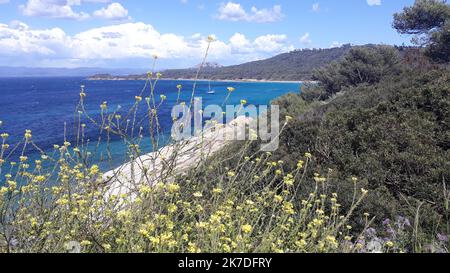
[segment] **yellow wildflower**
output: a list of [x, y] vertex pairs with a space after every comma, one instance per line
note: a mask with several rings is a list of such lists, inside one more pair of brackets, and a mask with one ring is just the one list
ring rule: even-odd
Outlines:
[[80, 242], [80, 245], [83, 246], [89, 246], [93, 244], [91, 242], [87, 240], [84, 240]]
[[241, 228], [242, 232], [246, 233], [247, 234], [252, 232], [253, 228], [251, 225], [247, 224], [243, 225]]
[[293, 208], [293, 204], [290, 202], [285, 202], [283, 205], [283, 211], [287, 213], [287, 214], [291, 214], [291, 215], [295, 214], [295, 212]]
[[89, 173], [90, 176], [94, 176], [98, 174], [99, 172], [99, 167], [98, 165], [94, 165], [92, 166], [91, 167]]
[[46, 179], [46, 177], [41, 175], [40, 176], [36, 176], [34, 179], [35, 182], [40, 183], [44, 182]]
[[24, 137], [28, 140], [32, 138], [31, 130], [26, 130], [25, 133]]
[[199, 198], [203, 197], [203, 194], [200, 192], [195, 192], [193, 195], [194, 197]]
[[140, 193], [145, 194], [143, 195], [151, 193], [152, 190], [150, 186], [146, 185], [144, 185], [140, 187]]
[[179, 191], [180, 190], [180, 186], [177, 184], [171, 183], [167, 185], [167, 189], [169, 193], [175, 193]]
[[170, 204], [168, 207], [168, 211], [169, 213], [173, 213], [177, 211], [178, 208], [177, 207], [175, 204]]
[[274, 197], [274, 201], [277, 203], [281, 203], [283, 201], [283, 197], [279, 195], [275, 195]]
[[198, 253], [202, 251], [197, 247], [198, 246], [194, 243], [190, 242], [188, 243], [188, 247], [187, 249], [189, 253]]

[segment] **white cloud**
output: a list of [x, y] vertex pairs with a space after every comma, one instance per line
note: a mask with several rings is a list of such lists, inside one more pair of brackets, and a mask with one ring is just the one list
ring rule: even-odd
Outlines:
[[257, 37], [254, 41], [250, 41], [244, 34], [239, 33], [235, 33], [229, 40], [229, 46], [231, 50], [231, 54], [239, 55], [247, 60], [261, 59], [260, 58], [278, 53], [290, 51], [294, 49], [293, 45], [289, 45], [288, 40], [286, 35], [276, 35], [270, 34]]
[[285, 35], [275, 35], [269, 34], [271, 35], [266, 35], [257, 37], [254, 42], [254, 50], [258, 52], [272, 53], [277, 52], [282, 52], [289, 51], [295, 49], [291, 46], [287, 46], [287, 36]]
[[343, 46], [345, 44], [337, 41], [333, 41], [330, 47], [330, 48], [334, 48]]
[[[93, 66], [99, 63], [118, 62], [126, 63], [130, 60], [140, 59], [144, 60], [150, 59], [153, 54], [159, 55], [161, 60], [197, 63], [203, 55], [207, 46], [206, 35], [196, 34], [186, 37], [170, 33], [160, 33], [150, 25], [143, 23], [127, 23], [91, 29], [72, 36], [67, 34], [61, 28], [45, 29], [33, 29], [21, 22], [16, 21], [9, 24], [0, 24], [0, 65], [8, 57], [18, 62], [32, 61], [29, 65], [40, 65], [50, 63], [62, 66]], [[212, 44], [210, 52], [210, 60], [226, 63], [235, 63], [260, 59], [295, 49], [289, 43], [286, 35], [266, 35], [257, 37], [253, 40], [248, 39], [244, 34], [236, 33], [228, 41], [218, 40]]]
[[377, 6], [381, 5], [381, 0], [367, 0], [367, 4], [370, 6]]
[[240, 33], [235, 33], [230, 39], [230, 45], [233, 52], [240, 53], [245, 53], [250, 51], [249, 48], [251, 47], [251, 43], [246, 37], [246, 36]]
[[5, 4], [11, 2], [8, 0], [0, 0], [0, 4]]
[[243, 8], [241, 4], [233, 2], [227, 2], [226, 4], [222, 3], [215, 17], [220, 20], [235, 21], [243, 21], [260, 23], [264, 23], [273, 22], [281, 20], [284, 16], [282, 13], [280, 5], [276, 5], [269, 9], [259, 9], [254, 6], [251, 9], [249, 13]]
[[318, 3], [314, 3], [312, 7], [312, 11], [317, 12], [320, 10], [320, 4]]
[[[86, 12], [74, 10], [74, 7], [80, 6], [84, 3], [110, 3], [112, 0], [29, 0], [23, 5], [18, 5], [23, 15], [32, 17], [35, 16], [62, 19], [84, 20], [89, 18], [92, 16]], [[97, 17], [115, 20], [127, 18], [129, 12], [120, 3], [113, 3], [108, 6], [94, 12], [93, 16]]]
[[72, 19], [81, 20], [89, 18], [88, 14], [84, 12], [77, 12], [72, 9], [72, 6], [81, 4], [81, 0], [75, 1], [77, 0], [28, 0], [25, 5], [20, 5], [19, 8], [25, 16], [38, 16], [55, 18]]
[[93, 14], [95, 17], [113, 20], [120, 20], [127, 19], [128, 17], [128, 10], [123, 7], [120, 3], [112, 3], [105, 8], [99, 9], [101, 10], [96, 10]]
[[154, 53], [162, 58], [178, 58], [182, 57], [184, 53], [188, 53], [189, 49], [183, 37], [172, 34], [161, 34], [150, 25], [142, 23], [128, 23], [123, 24], [92, 29], [78, 34], [74, 36], [73, 41], [74, 54], [79, 58], [86, 59], [106, 59], [134, 57], [143, 57], [141, 58], [151, 57]]
[[2, 49], [1, 55], [16, 55], [20, 58], [21, 54], [27, 54], [43, 56], [59, 55], [63, 57], [68, 53], [66, 48], [67, 44], [70, 44], [70, 37], [68, 37], [62, 29], [58, 28], [39, 30], [32, 30], [24, 23], [17, 21], [13, 21], [8, 25], [4, 24], [0, 24], [0, 46]]
[[312, 44], [312, 40], [311, 40], [309, 32], [307, 32], [300, 38], [300, 42], [303, 46], [304, 45], [308, 46]]

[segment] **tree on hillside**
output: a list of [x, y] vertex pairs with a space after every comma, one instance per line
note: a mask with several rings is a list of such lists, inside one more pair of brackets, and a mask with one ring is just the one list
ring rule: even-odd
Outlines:
[[[400, 59], [398, 52], [393, 46], [373, 46], [371, 47], [359, 47], [351, 49], [347, 55], [339, 62], [335, 62], [322, 68], [318, 69], [313, 72], [313, 79], [320, 82], [324, 92], [320, 93], [319, 99], [323, 100], [329, 98], [334, 94], [340, 92], [343, 87], [352, 86], [356, 86], [360, 84], [373, 84], [379, 82], [384, 76], [397, 74], [401, 71]], [[309, 94], [303, 94], [306, 96]]]
[[437, 61], [446, 62], [450, 61], [450, 6], [448, 5], [446, 0], [416, 0], [413, 6], [404, 8], [403, 12], [394, 14], [394, 19], [393, 26], [400, 34], [406, 34], [415, 35], [412, 42], [421, 46], [427, 46], [427, 55]]

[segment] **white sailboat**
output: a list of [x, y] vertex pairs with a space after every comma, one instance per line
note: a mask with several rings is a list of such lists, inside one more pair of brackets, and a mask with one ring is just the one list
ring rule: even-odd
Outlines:
[[209, 81], [209, 91], [206, 93], [211, 94], [215, 94], [215, 90], [212, 90], [211, 87], [211, 81]]

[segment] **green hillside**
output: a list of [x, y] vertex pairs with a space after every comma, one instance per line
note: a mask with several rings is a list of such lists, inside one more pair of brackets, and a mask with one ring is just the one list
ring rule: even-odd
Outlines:
[[[244, 64], [218, 68], [207, 68], [202, 71], [200, 77], [204, 79], [222, 80], [229, 79], [245, 79], [268, 80], [307, 80], [311, 79], [311, 75], [313, 69], [318, 68], [334, 61], [338, 60], [349, 51], [353, 47], [348, 44], [338, 48], [324, 49], [310, 49], [298, 50], [276, 56], [268, 59], [246, 63]], [[178, 70], [169, 70], [163, 71], [163, 77], [168, 78], [195, 78], [196, 69], [180, 69]]]

